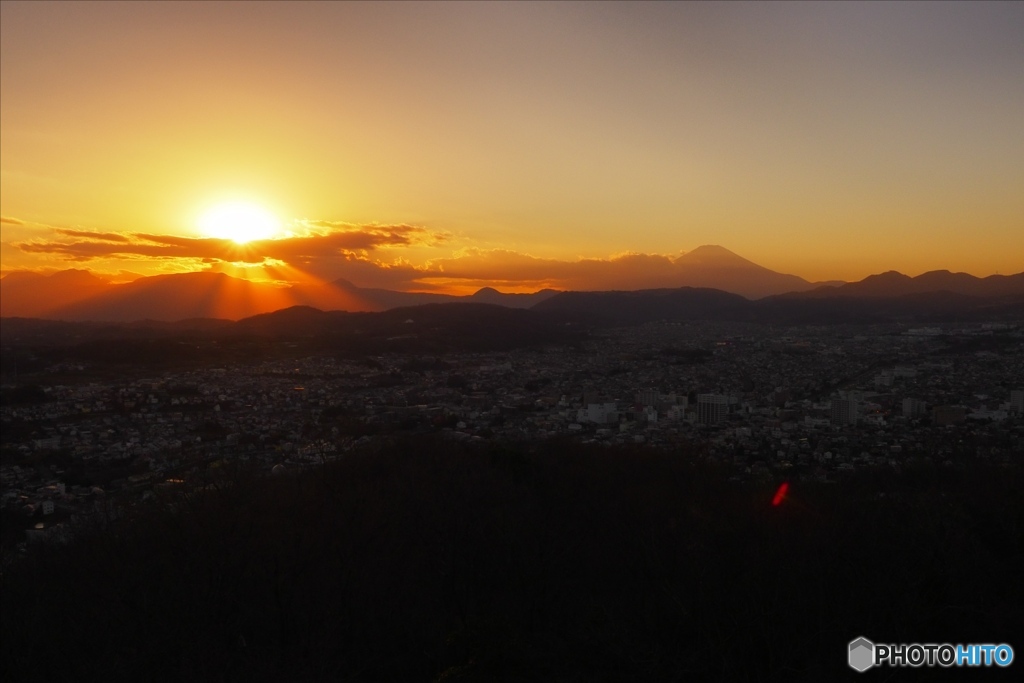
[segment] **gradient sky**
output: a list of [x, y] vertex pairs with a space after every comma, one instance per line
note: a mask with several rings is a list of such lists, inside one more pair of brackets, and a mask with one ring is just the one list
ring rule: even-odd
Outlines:
[[[1024, 266], [1024, 3], [350, 3], [49, 3], [4, 1], [0, 6], [0, 204], [3, 270], [82, 267], [101, 272], [155, 273], [204, 268], [225, 269], [231, 259], [270, 263], [321, 278], [348, 277], [359, 284], [409, 286], [408, 269], [424, 274], [423, 283], [458, 284], [460, 265], [478, 285], [493, 264], [506, 290], [516, 287], [516, 263], [558, 264], [635, 253], [674, 256], [703, 244], [720, 244], [765, 267], [815, 280], [856, 279], [892, 268], [913, 275], [932, 269], [1009, 274]], [[200, 234], [196, 222], [204, 209], [231, 198], [257, 202], [280, 217], [292, 237], [229, 254], [230, 246]], [[543, 274], [522, 286], [558, 280]]]

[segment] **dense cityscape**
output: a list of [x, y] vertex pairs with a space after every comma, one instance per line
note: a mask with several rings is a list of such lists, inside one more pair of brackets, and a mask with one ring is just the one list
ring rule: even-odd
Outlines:
[[663, 322], [607, 330], [577, 347], [544, 346], [498, 353], [392, 354], [354, 359], [323, 357], [284, 358], [90, 382], [88, 365], [62, 363], [30, 377], [34, 392], [5, 387], [2, 471], [5, 544], [66, 538], [81, 517], [152, 499], [155, 492], [203, 485], [210, 471], [232, 461], [277, 474], [321, 465], [399, 434], [438, 433], [449, 440], [524, 443], [549, 439], [613, 445], [638, 444], [727, 465], [736, 483], [753, 479], [841, 481], [843, 474], [865, 468], [898, 469], [914, 461], [961, 468], [982, 461], [1018, 468], [1024, 448], [1024, 329], [1005, 323], [913, 328], [897, 325], [773, 328], [744, 324]]

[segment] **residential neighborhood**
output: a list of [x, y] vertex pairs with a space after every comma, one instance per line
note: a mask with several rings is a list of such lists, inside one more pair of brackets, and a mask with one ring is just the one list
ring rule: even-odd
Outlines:
[[67, 381], [89, 370], [82, 365], [49, 368], [63, 383], [46, 384], [43, 372], [35, 400], [8, 400], [3, 408], [2, 502], [8, 525], [24, 529], [26, 541], [62, 538], [79, 518], [151, 498], [160, 491], [204, 484], [209, 473], [234, 462], [274, 474], [313, 467], [398, 434], [434, 434], [461, 441], [527, 443], [542, 439], [657, 448], [722, 464], [738, 482], [756, 478], [837, 481], [846, 473], [864, 468], [898, 468], [915, 461], [961, 468], [979, 460], [1019, 468], [1024, 450], [1024, 329], [1005, 324], [922, 329], [894, 325], [772, 328], [734, 323], [663, 323], [609, 329], [578, 347], [547, 346], [498, 353], [392, 354], [355, 359], [326, 357], [283, 358], [107, 381]]

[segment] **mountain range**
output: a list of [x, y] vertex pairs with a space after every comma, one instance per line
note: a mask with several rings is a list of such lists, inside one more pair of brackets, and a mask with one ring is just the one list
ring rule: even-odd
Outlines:
[[1024, 294], [1024, 272], [1013, 275], [995, 275], [979, 278], [966, 273], [954, 273], [947, 270], [928, 271], [914, 278], [895, 271], [872, 275], [858, 282], [846, 283], [839, 286], [822, 286], [793, 296], [823, 298], [846, 297], [868, 297], [887, 298], [936, 292], [945, 292], [976, 297], [997, 297]]
[[[509, 308], [535, 308], [539, 310], [621, 311], [621, 321], [642, 319], [661, 310], [686, 310], [697, 316], [729, 310], [738, 315], [753, 298], [765, 302], [759, 310], [791, 308], [794, 300], [829, 301], [917, 297], [913, 306], [923, 305], [929, 295], [939, 293], [961, 297], [959, 306], [973, 306], [980, 300], [1024, 297], [1024, 273], [978, 278], [968, 274], [936, 270], [913, 278], [891, 270], [853, 283], [811, 283], [796, 276], [777, 273], [741, 257], [722, 247], [707, 245], [675, 259], [673, 267], [678, 271], [677, 287], [657, 290], [605, 292], [563, 292], [547, 289], [529, 294], [504, 294], [488, 286], [469, 296], [363, 288], [343, 279], [321, 284], [285, 286], [236, 278], [222, 273], [200, 272], [142, 277], [125, 284], [115, 284], [84, 270], [67, 270], [48, 275], [22, 271], [10, 273], [0, 279], [0, 316], [75, 321], [174, 321], [199, 318], [242, 319], [299, 305], [328, 311], [377, 312], [403, 307], [448, 303], [493, 304]], [[889, 304], [885, 310], [897, 311], [902, 304]], [[804, 304], [799, 310], [813, 310], [817, 304]], [[942, 305], [948, 307], [948, 295]]]
[[660, 321], [687, 323], [698, 321], [759, 323], [768, 325], [894, 323], [916, 326], [947, 322], [1018, 322], [1024, 318], [1024, 295], [986, 298], [943, 292], [884, 297], [775, 296], [752, 301], [720, 290], [682, 287], [656, 290], [558, 293], [528, 309], [481, 303], [445, 303], [396, 308], [381, 312], [324, 311], [307, 306], [295, 306], [234, 321], [211, 319], [189, 319], [171, 323], [154, 321], [118, 322], [74, 322], [28, 318], [5, 318], [0, 328], [2, 371], [16, 373], [61, 361], [158, 367], [315, 355], [362, 357], [390, 352], [431, 356], [456, 351], [491, 351], [551, 344], [577, 348], [598, 329]]
[[122, 321], [145, 320], [173, 321], [194, 318], [240, 319], [299, 305], [310, 306], [325, 310], [377, 312], [405, 306], [446, 303], [487, 303], [513, 308], [527, 308], [558, 292], [548, 289], [529, 294], [508, 294], [486, 287], [468, 296], [361, 288], [344, 279], [322, 284], [285, 286], [233, 277], [222, 273], [199, 272], [143, 277], [128, 283], [114, 284], [83, 270], [67, 270], [50, 275], [22, 272], [12, 273], [0, 279], [0, 314], [4, 317], [24, 317], [76, 321]]

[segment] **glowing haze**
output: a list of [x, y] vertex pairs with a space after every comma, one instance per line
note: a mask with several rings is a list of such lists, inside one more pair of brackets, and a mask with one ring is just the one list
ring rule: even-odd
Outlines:
[[[360, 285], [462, 291], [490, 283], [512, 292], [565, 284], [589, 262], [606, 264], [593, 272], [627, 274], [629, 264], [664, 263], [702, 244], [722, 244], [758, 264], [811, 280], [854, 279], [893, 268], [912, 275], [934, 269], [963, 270], [980, 276], [1024, 270], [1024, 3], [286, 3], [1, 3], [0, 8], [0, 203], [3, 271], [82, 268], [117, 277], [213, 269], [258, 279], [294, 282], [347, 278]], [[595, 277], [582, 284], [595, 289], [611, 281]]]

